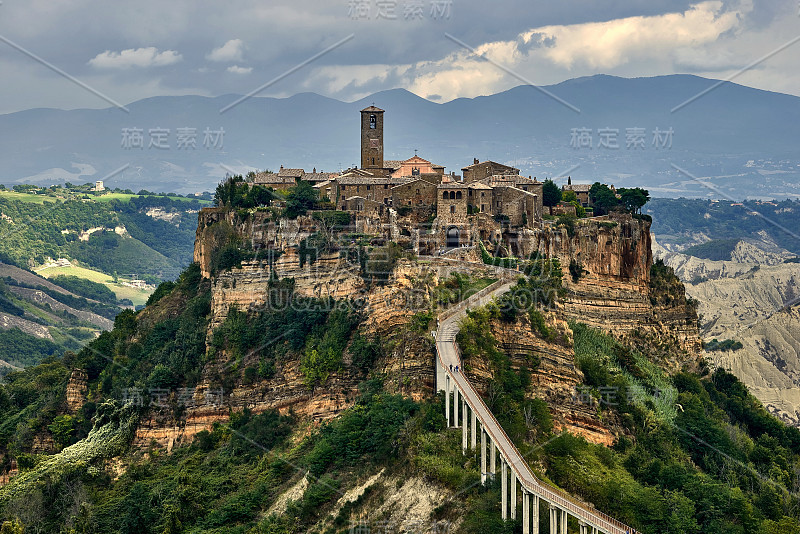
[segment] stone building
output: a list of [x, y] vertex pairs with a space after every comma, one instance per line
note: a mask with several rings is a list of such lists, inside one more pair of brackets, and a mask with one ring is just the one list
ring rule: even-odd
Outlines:
[[555, 216], [566, 215], [570, 215], [575, 216], [577, 211], [575, 206], [571, 203], [565, 202], [559, 202], [554, 206], [550, 207], [550, 214]]
[[392, 206], [396, 209], [403, 206], [419, 207], [420, 206], [435, 206], [437, 199], [437, 185], [426, 180], [419, 178], [402, 184], [396, 185], [391, 188], [392, 194]]
[[444, 166], [433, 164], [429, 161], [422, 158], [415, 154], [412, 158], [399, 162], [401, 166], [392, 172], [391, 177], [395, 178], [406, 177], [418, 177], [425, 176], [427, 180], [436, 183], [440, 183], [444, 174]]
[[562, 186], [562, 192], [571, 191], [575, 192], [578, 200], [584, 208], [593, 206], [589, 194], [591, 186], [590, 184], [572, 184], [571, 177], [568, 177], [568, 181], [566, 185]]
[[469, 183], [461, 181], [453, 181], [447, 178], [437, 187], [437, 218], [440, 246], [451, 247], [474, 243], [472, 237], [493, 235], [504, 228], [533, 228], [541, 224], [543, 211], [542, 194], [543, 183], [516, 175], [496, 175]]
[[314, 184], [329, 180], [339, 174], [336, 173], [317, 172], [315, 167], [312, 173], [305, 172], [303, 168], [284, 168], [282, 165], [277, 173], [267, 172], [261, 172], [256, 174], [252, 179], [251, 183], [280, 190], [287, 189], [296, 185], [297, 181], [302, 180], [308, 181]]
[[255, 175], [252, 180], [253, 184], [271, 188], [277, 190], [284, 190], [295, 186], [297, 182], [296, 178], [292, 176], [281, 176], [277, 173], [267, 172], [262, 172]]
[[342, 202], [342, 209], [353, 213], [357, 215], [362, 215], [382, 217], [388, 212], [388, 208], [385, 204], [368, 199], [361, 196], [353, 196], [346, 199]]
[[495, 175], [519, 175], [519, 169], [491, 161], [481, 162], [475, 157], [473, 164], [462, 168], [463, 182], [469, 183]]

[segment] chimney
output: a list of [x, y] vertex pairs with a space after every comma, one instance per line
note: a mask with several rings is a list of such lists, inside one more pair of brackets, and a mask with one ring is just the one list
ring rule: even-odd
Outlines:
[[282, 164], [281, 163], [280, 168], [282, 170], [284, 168]]
[[479, 163], [479, 159], [478, 158], [474, 158], [474, 160], [473, 164], [477, 164]]

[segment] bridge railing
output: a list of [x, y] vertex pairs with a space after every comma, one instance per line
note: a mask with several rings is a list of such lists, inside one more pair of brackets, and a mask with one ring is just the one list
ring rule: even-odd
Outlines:
[[501, 278], [472, 295], [468, 298], [460, 302], [438, 314], [438, 320], [441, 322], [473, 305], [475, 301], [477, 301], [491, 293], [497, 289], [510, 282], [513, 281], [514, 276], [503, 274]]
[[[529, 492], [538, 494], [547, 501], [561, 508], [576, 517], [587, 521], [613, 534], [627, 534], [635, 531], [623, 523], [599, 511], [592, 506], [549, 484], [538, 479], [506, 433], [469, 380], [463, 374], [459, 373], [474, 399], [482, 405], [483, 411], [476, 408], [470, 400], [470, 396], [464, 393], [464, 399], [479, 418], [484, 429], [490, 436], [517, 475], [520, 482]], [[513, 278], [509, 276], [501, 279], [468, 298], [438, 315], [440, 322], [453, 316], [509, 282]], [[443, 364], [437, 342], [437, 364], [442, 366], [446, 374], [450, 376], [456, 386], [458, 382], [454, 373]], [[460, 348], [456, 342], [452, 341], [459, 364], [464, 369]], [[492, 430], [494, 426], [502, 435], [502, 439], [497, 439]], [[482, 412], [492, 421], [485, 421]]]
[[[636, 532], [623, 523], [599, 511], [592, 506], [556, 487], [539, 479], [532, 471], [522, 455], [508, 436], [503, 428], [485, 404], [479, 394], [470, 381], [465, 378], [464, 382], [474, 395], [477, 400], [483, 404], [484, 410], [502, 435], [503, 439], [499, 441], [491, 430], [491, 426], [479, 416], [484, 429], [488, 433], [495, 444], [502, 444], [512, 449], [510, 455], [507, 451], [504, 455], [509, 464], [518, 473], [517, 477], [522, 485], [530, 492], [538, 494], [546, 500], [571, 513], [577, 518], [587, 520], [613, 533], [622, 534]], [[453, 342], [460, 365], [463, 363], [459, 346]], [[464, 395], [465, 400], [476, 415], [480, 413], [471, 403], [468, 396]], [[524, 471], [529, 477], [533, 484], [527, 483], [521, 474], [520, 469]], [[455, 376], [449, 370], [445, 369], [456, 384]], [[512, 462], [511, 455], [516, 457], [517, 462]]]

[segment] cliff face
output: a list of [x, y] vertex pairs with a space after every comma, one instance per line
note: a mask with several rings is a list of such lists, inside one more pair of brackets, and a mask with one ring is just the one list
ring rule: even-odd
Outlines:
[[[533, 354], [540, 363], [531, 372], [531, 383], [526, 393], [527, 399], [540, 398], [548, 403], [556, 430], [565, 430], [584, 437], [591, 442], [612, 446], [619, 432], [613, 422], [600, 417], [595, 406], [579, 400], [577, 387], [583, 382], [583, 373], [576, 367], [572, 339], [572, 332], [567, 322], [556, 317], [554, 313], [545, 314], [546, 325], [555, 335], [552, 340], [545, 340], [534, 334], [528, 317], [522, 316], [512, 323], [495, 320], [491, 321], [491, 330], [502, 351], [509, 355], [512, 368], [518, 370], [523, 367], [530, 367], [529, 358]], [[484, 359], [472, 359], [469, 363], [469, 375], [479, 392], [485, 397], [489, 397], [493, 375], [488, 361]]]
[[649, 222], [626, 215], [618, 215], [605, 219], [577, 220], [572, 238], [565, 228], [545, 229], [539, 235], [536, 251], [559, 258], [564, 275], [563, 282], [569, 293], [559, 308], [564, 317], [610, 333], [634, 345], [639, 349], [654, 356], [673, 369], [694, 361], [699, 353], [701, 345], [697, 325], [697, 314], [686, 298], [682, 285], [671, 286], [669, 298], [660, 298], [658, 289], [652, 287], [650, 270], [653, 263]]
[[[364, 332], [383, 341], [384, 353], [375, 370], [385, 376], [387, 389], [421, 400], [434, 392], [435, 349], [428, 331], [436, 325], [411, 327], [411, 318], [419, 312], [431, 310], [434, 287], [455, 271], [478, 277], [496, 278], [495, 268], [468, 262], [477, 256], [474, 250], [456, 251], [457, 261], [445, 258], [422, 261], [399, 261], [387, 284], [368, 287], [356, 266], [335, 253], [321, 254], [313, 261], [299, 256], [300, 243], [320, 229], [312, 218], [269, 222], [267, 213], [255, 212], [244, 218], [234, 212], [206, 208], [200, 212], [194, 256], [205, 276], [211, 278], [212, 302], [208, 334], [224, 322], [233, 304], [241, 311], [255, 311], [267, 305], [270, 280], [293, 278], [297, 294], [309, 297], [357, 298], [364, 302]], [[533, 373], [528, 395], [548, 401], [557, 427], [567, 429], [597, 443], [612, 444], [617, 434], [612, 422], [602, 420], [593, 406], [575, 401], [575, 388], [583, 379], [575, 365], [571, 331], [566, 320], [577, 320], [640, 344], [677, 344], [686, 350], [686, 360], [696, 354], [696, 319], [684, 305], [654, 301], [650, 281], [651, 263], [649, 223], [629, 216], [606, 220], [578, 221], [571, 237], [566, 229], [549, 226], [521, 237], [520, 248], [526, 255], [535, 252], [560, 259], [567, 296], [546, 317], [551, 329], [560, 333], [556, 341], [546, 341], [533, 334], [527, 316], [512, 324], [495, 321], [490, 327], [514, 366], [523, 366], [527, 355], [536, 355], [541, 363]], [[222, 398], [215, 394], [230, 371], [227, 354], [217, 354], [203, 367], [203, 378], [181, 416], [175, 419], [168, 410], [155, 411], [139, 428], [135, 442], [143, 448], [154, 441], [167, 448], [191, 441], [196, 433], [228, 418], [229, 410], [247, 407], [256, 413], [270, 409], [294, 413], [311, 422], [332, 418], [352, 404], [363, 376], [351, 369], [346, 351], [342, 370], [332, 374], [325, 384], [310, 390], [304, 381], [297, 360], [281, 361], [272, 378], [245, 385], [236, 372]], [[212, 265], [216, 252], [233, 238], [255, 250], [255, 258], [212, 276]], [[478, 387], [488, 393], [492, 375], [487, 362], [473, 362], [472, 371]], [[241, 368], [252, 364], [245, 355]], [[672, 365], [683, 363], [683, 358], [675, 358]]]

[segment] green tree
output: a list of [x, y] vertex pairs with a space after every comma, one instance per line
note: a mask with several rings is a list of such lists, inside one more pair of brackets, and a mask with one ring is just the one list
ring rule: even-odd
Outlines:
[[650, 199], [648, 190], [636, 187], [638, 188], [622, 188], [618, 190], [620, 197], [620, 201], [625, 208], [632, 213], [639, 213], [641, 209]]
[[0, 534], [24, 534], [25, 529], [23, 525], [16, 519], [12, 521], [4, 521], [0, 529]]
[[578, 200], [577, 195], [574, 190], [567, 190], [562, 192], [562, 200], [565, 202], [571, 202], [576, 201]]
[[215, 205], [221, 207], [239, 207], [247, 193], [249, 188], [241, 175], [235, 175], [227, 178], [218, 185], [215, 192]]
[[554, 206], [558, 204], [562, 199], [562, 190], [550, 179], [546, 179], [543, 185], [543, 204], [546, 206]]
[[60, 415], [55, 417], [52, 423], [47, 426], [53, 437], [54, 441], [62, 447], [67, 445], [74, 430], [74, 417], [67, 415]]
[[594, 207], [594, 215], [603, 215], [608, 213], [618, 206], [620, 202], [612, 190], [607, 185], [595, 182], [590, 189], [589, 195]]
[[299, 180], [297, 185], [290, 189], [286, 199], [286, 207], [284, 211], [284, 216], [292, 219], [304, 214], [309, 210], [314, 208], [318, 199], [318, 193], [313, 187], [310, 182], [303, 180]]

